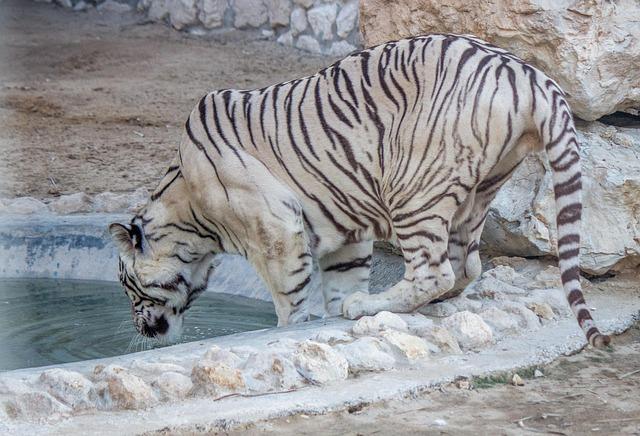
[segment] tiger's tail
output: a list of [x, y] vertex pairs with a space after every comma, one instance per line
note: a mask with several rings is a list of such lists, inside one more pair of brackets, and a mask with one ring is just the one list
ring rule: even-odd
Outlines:
[[579, 148], [572, 113], [563, 93], [553, 81], [549, 80], [545, 85], [547, 89], [548, 111], [540, 111], [536, 117], [539, 134], [546, 151], [552, 171], [555, 199], [558, 240], [557, 244], [559, 264], [564, 291], [570, 306], [589, 343], [596, 348], [609, 345], [610, 337], [601, 333], [597, 327], [586, 304], [580, 282], [579, 255], [582, 207], [581, 193], [582, 187]]

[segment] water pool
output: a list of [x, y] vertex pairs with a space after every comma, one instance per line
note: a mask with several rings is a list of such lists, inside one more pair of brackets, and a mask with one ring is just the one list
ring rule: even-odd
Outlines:
[[[136, 335], [131, 319], [129, 301], [118, 283], [96, 281], [39, 279], [0, 279], [0, 371], [64, 363], [119, 355], [142, 350], [142, 342], [132, 340]], [[190, 342], [223, 335], [275, 326], [277, 322], [272, 303], [238, 296], [205, 292], [193, 305], [185, 315], [183, 335], [179, 342]], [[161, 346], [156, 343], [146, 343], [144, 348]]]

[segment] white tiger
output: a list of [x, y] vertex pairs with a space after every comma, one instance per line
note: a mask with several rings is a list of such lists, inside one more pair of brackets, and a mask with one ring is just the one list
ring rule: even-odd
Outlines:
[[[409, 312], [435, 299], [457, 294], [482, 271], [477, 246], [491, 200], [528, 152], [545, 149], [551, 163], [556, 198], [559, 258], [562, 281], [570, 304], [591, 345], [607, 345], [609, 338], [599, 333], [584, 302], [579, 280], [578, 255], [581, 213], [581, 187], [578, 148], [571, 112], [560, 88], [544, 74], [505, 51], [473, 37], [436, 34], [390, 42], [352, 54], [312, 76], [256, 90], [219, 90], [203, 96], [188, 118], [177, 157], [144, 208], [127, 224], [112, 224], [109, 229], [120, 250], [120, 278], [132, 302], [134, 322], [139, 332], [148, 336], [175, 335], [180, 330], [183, 313], [204, 289], [220, 252], [244, 255], [253, 265], [272, 293], [280, 326], [307, 320], [312, 258], [316, 258], [321, 270], [326, 313], [354, 318], [383, 311]], [[390, 240], [400, 246], [405, 262], [404, 278], [386, 291], [373, 295], [367, 294], [373, 240]]]

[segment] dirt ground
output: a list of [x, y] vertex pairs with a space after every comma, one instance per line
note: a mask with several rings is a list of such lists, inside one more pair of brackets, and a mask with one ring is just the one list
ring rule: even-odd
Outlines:
[[[71, 12], [52, 5], [23, 0], [0, 0], [0, 175], [0, 197], [33, 196], [40, 198], [75, 192], [130, 191], [142, 186], [152, 189], [175, 153], [184, 121], [199, 97], [209, 90], [228, 87], [254, 88], [312, 73], [334, 60], [284, 48], [255, 34], [233, 31], [199, 38], [146, 22], [135, 14], [120, 16]], [[520, 434], [531, 433], [570, 434], [640, 434], [640, 331], [638, 327], [616, 339], [613, 349], [605, 351], [588, 350], [543, 368], [544, 377], [525, 379], [525, 386], [515, 387], [498, 380], [472, 380], [473, 389], [461, 389], [453, 385], [409, 399], [359, 407], [321, 416], [297, 416], [236, 429], [232, 433], [325, 434]]]
[[53, 5], [24, 0], [0, 1], [0, 140], [0, 197], [32, 196], [42, 198], [76, 192], [131, 191], [141, 186], [153, 189], [173, 158], [182, 133], [181, 129], [192, 108], [205, 92], [221, 88], [256, 88], [316, 72], [334, 59], [285, 48], [263, 38], [258, 33], [227, 31], [205, 37], [197, 37], [174, 31], [166, 26], [147, 23], [139, 14], [101, 14], [94, 10], [83, 13], [69, 11]]
[[460, 388], [454, 384], [404, 400], [352, 408], [345, 411], [316, 416], [298, 415], [284, 419], [263, 422], [235, 429], [225, 434], [238, 435], [276, 434], [280, 436], [291, 435], [408, 435], [412, 434], [491, 435], [541, 434], [576, 435], [595, 434], [610, 435], [627, 434], [640, 435], [640, 324], [615, 339], [613, 347], [608, 350], [586, 350], [576, 355], [563, 358], [546, 367], [539, 369], [545, 376], [537, 378], [531, 377], [535, 369], [520, 372], [524, 379], [524, 386], [514, 386], [507, 382], [510, 376], [471, 380], [470, 388]]

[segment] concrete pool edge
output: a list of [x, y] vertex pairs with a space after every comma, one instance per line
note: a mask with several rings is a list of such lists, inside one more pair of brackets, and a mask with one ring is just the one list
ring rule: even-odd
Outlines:
[[[192, 431], [203, 432], [224, 429], [236, 425], [300, 413], [315, 414], [342, 409], [361, 403], [370, 403], [408, 396], [451, 381], [460, 376], [485, 376], [495, 373], [549, 363], [558, 357], [576, 352], [584, 347], [584, 340], [573, 319], [567, 318], [547, 325], [533, 333], [509, 337], [477, 353], [441, 356], [433, 359], [426, 359], [411, 365], [381, 372], [364, 373], [358, 377], [318, 386], [309, 386], [284, 393], [272, 393], [250, 397], [234, 396], [217, 401], [210, 397], [185, 399], [181, 401], [163, 404], [144, 410], [96, 411], [42, 423], [17, 422], [5, 428], [13, 434], [29, 434], [37, 428], [39, 434], [85, 434], [88, 427], [100, 434], [125, 434], [164, 431]], [[261, 345], [268, 348], [268, 343], [284, 338], [303, 340], [324, 331], [349, 330], [353, 325], [353, 321], [327, 320], [287, 328], [237, 334], [179, 346], [185, 359], [193, 359], [213, 344], [222, 347], [232, 344], [236, 347]], [[599, 323], [607, 333], [621, 333], [640, 318], [640, 300], [631, 305], [627, 299], [608, 296], [592, 296], [593, 304], [598, 307]], [[143, 358], [147, 361], [157, 361], [165, 348], [137, 354], [60, 366], [64, 368], [78, 369], [112, 361], [119, 363]], [[27, 377], [40, 369], [18, 370], [0, 376]], [[602, 306], [606, 299], [608, 306]]]

